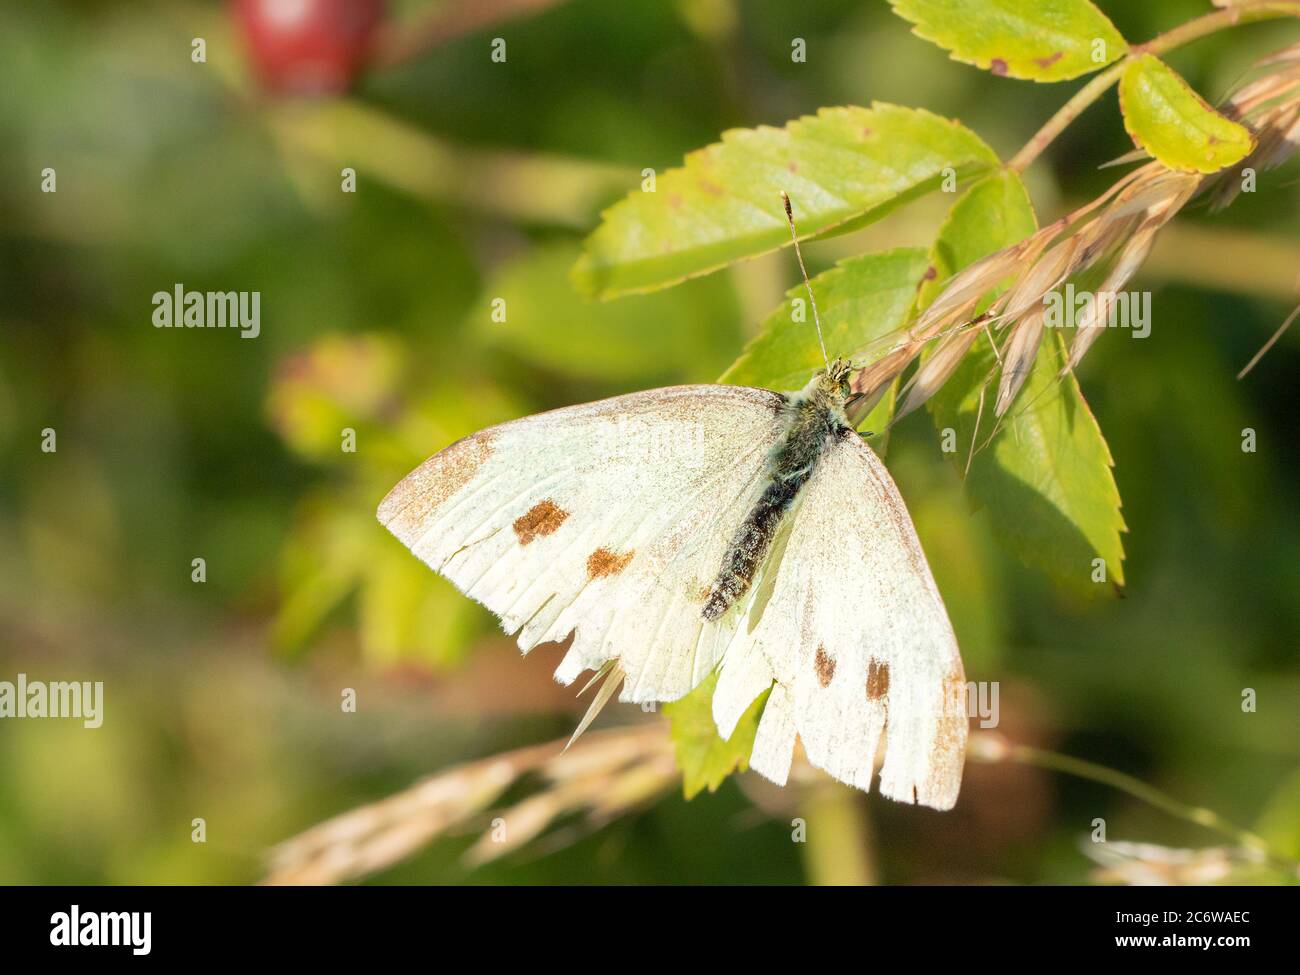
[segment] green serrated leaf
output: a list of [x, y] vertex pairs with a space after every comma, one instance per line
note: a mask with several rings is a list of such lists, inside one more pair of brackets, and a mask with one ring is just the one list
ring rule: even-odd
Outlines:
[[924, 309], [936, 298], [953, 274], [980, 259], [1027, 237], [1038, 228], [1032, 203], [1023, 182], [1016, 173], [1002, 170], [988, 176], [971, 186], [953, 205], [931, 249], [930, 261], [935, 273], [924, 283], [919, 306]]
[[1136, 145], [1170, 168], [1189, 172], [1212, 173], [1238, 162], [1254, 149], [1254, 137], [1245, 127], [1221, 115], [1196, 93], [1177, 72], [1156, 57], [1145, 53], [1125, 66], [1119, 89], [1120, 104], [1126, 128]]
[[682, 772], [685, 798], [690, 799], [705, 788], [712, 792], [734, 771], [747, 769], [762, 711], [770, 691], [765, 691], [753, 702], [739, 721], [730, 738], [724, 741], [718, 734], [712, 715], [712, 700], [718, 678], [715, 671], [685, 697], [664, 707], [670, 721], [677, 765]]
[[1047, 82], [1066, 80], [1092, 72], [1116, 60], [1128, 50], [1128, 45], [1107, 17], [1090, 0], [890, 0], [895, 12], [914, 24], [913, 33], [947, 50], [954, 59], [1009, 77]]
[[558, 374], [610, 381], [705, 379], [712, 377], [731, 357], [740, 339], [741, 314], [732, 283], [725, 275], [662, 293], [631, 297], [615, 305], [594, 302], [575, 293], [565, 274], [580, 254], [577, 245], [555, 244], [530, 251], [525, 257], [504, 264], [485, 285], [483, 298], [471, 314], [471, 326], [489, 345]]
[[780, 195], [784, 189], [791, 197], [800, 233], [811, 238], [848, 223], [880, 218], [890, 209], [937, 186], [948, 168], [961, 177], [997, 165], [996, 155], [976, 135], [959, 124], [924, 111], [877, 103], [870, 109], [858, 107], [827, 108], [782, 127], [726, 131], [722, 141], [687, 155], [685, 166], [658, 175], [653, 193], [638, 189], [604, 213], [601, 226], [587, 239], [583, 256], [572, 270], [578, 290], [603, 298], [658, 289], [790, 243]]
[[[827, 352], [831, 357], [848, 357], [872, 341], [904, 325], [928, 266], [926, 253], [919, 248], [902, 248], [849, 258], [811, 280], [824, 333]], [[804, 284], [787, 291], [787, 300], [767, 315], [761, 330], [718, 381], [784, 391], [801, 389], [824, 364]]]
[[[1109, 449], [1072, 373], [1058, 379], [1066, 357], [1061, 336], [1054, 331], [1045, 337], [1031, 374], [992, 443], [970, 458], [965, 488], [973, 508], [988, 508], [996, 535], [1025, 561], [1064, 583], [1079, 588], [1092, 587], [1092, 559], [1105, 559], [1108, 581], [1123, 585], [1123, 551], [1120, 533], [1125, 530]], [[1002, 171], [973, 186], [954, 206], [930, 255], [940, 281], [975, 260], [1026, 237], [1037, 225], [1027, 192], [1017, 173]], [[989, 343], [980, 339], [928, 405], [937, 429], [955, 431], [955, 463], [965, 472], [973, 443], [981, 446], [993, 431], [992, 388], [985, 389], [997, 366]], [[927, 288], [926, 301], [938, 291]]]

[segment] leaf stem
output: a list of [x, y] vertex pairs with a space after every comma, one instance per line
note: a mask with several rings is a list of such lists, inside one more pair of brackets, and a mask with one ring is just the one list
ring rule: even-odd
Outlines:
[[1140, 53], [1160, 54], [1224, 29], [1241, 24], [1288, 16], [1300, 16], [1300, 3], [1295, 0], [1256, 0], [1256, 2], [1242, 3], [1200, 16], [1157, 36], [1145, 44], [1131, 46], [1131, 53]]
[[1124, 68], [1127, 59], [1123, 59], [1092, 79], [1060, 108], [1025, 144], [1006, 165], [1007, 169], [1018, 173], [1023, 171], [1088, 107], [1117, 82]]
[[1012, 171], [1022, 172], [1086, 109], [1119, 80], [1129, 60], [1142, 54], [1158, 55], [1219, 31], [1240, 24], [1287, 16], [1300, 17], [1300, 0], [1260, 0], [1253, 3], [1245, 3], [1200, 16], [1157, 36], [1144, 44], [1132, 45], [1125, 56], [1091, 80], [1063, 105], [1030, 139], [1005, 166]]
[[1240, 845], [1258, 852], [1280, 869], [1300, 875], [1300, 864], [1274, 850], [1264, 838], [1231, 822], [1213, 810], [1184, 803], [1133, 776], [1087, 760], [1025, 745], [1012, 744], [990, 739], [983, 746], [972, 750], [969, 757], [983, 761], [1012, 761], [1070, 775], [1111, 787], [1170, 815], [1214, 831]]
[[799, 814], [805, 819], [807, 832], [802, 854], [809, 883], [819, 886], [861, 886], [874, 885], [878, 882], [872, 854], [872, 829], [861, 793], [829, 780], [811, 787], [800, 805]]

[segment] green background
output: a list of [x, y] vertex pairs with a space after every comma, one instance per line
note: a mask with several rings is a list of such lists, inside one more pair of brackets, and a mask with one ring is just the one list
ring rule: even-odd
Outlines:
[[[655, 295], [590, 306], [572, 292], [566, 273], [604, 205], [730, 127], [780, 123], [823, 106], [890, 101], [958, 118], [1008, 158], [1076, 87], [1004, 80], [950, 60], [879, 2], [571, 2], [459, 39], [399, 68], [369, 74], [347, 102], [279, 102], [257, 91], [220, 4], [8, 3], [0, 19], [0, 678], [104, 680], [105, 726], [37, 720], [0, 722], [0, 883], [253, 882], [269, 846], [331, 815], [392, 793], [445, 765], [568, 734], [583, 705], [550, 681], [553, 647], [522, 661], [488, 616], [424, 569], [373, 521], [373, 506], [410, 466], [458, 436], [512, 416], [650, 386], [716, 379], [796, 277], [785, 251]], [[1265, 833], [1280, 851], [1300, 857], [1300, 540], [1297, 444], [1300, 330], [1283, 340], [1245, 382], [1233, 377], [1293, 306], [1300, 256], [1294, 164], [1217, 216], [1194, 204], [1166, 231], [1134, 286], [1154, 292], [1151, 337], [1103, 336], [1079, 376], [1111, 448], [1127, 524], [1124, 598], [1066, 593], [1004, 552], [985, 514], [971, 515], [924, 411], [893, 430], [889, 458], [957, 628], [969, 679], [1000, 681], [1004, 736], [1101, 763]], [[1110, 838], [1202, 848], [1222, 839], [1102, 786], [1018, 765], [970, 766], [959, 807], [948, 815], [862, 798], [853, 842], [884, 882], [1084, 882], [1095, 876], [1081, 845], [1101, 816]], [[549, 854], [529, 849], [471, 873], [457, 859], [475, 832], [450, 837], [374, 878], [380, 882], [796, 882], [822, 878], [789, 829], [807, 797], [756, 789], [747, 777], [686, 803], [677, 791]], [[1074, 125], [1026, 175], [1043, 221], [1101, 192], [1115, 176], [1095, 167], [1131, 149], [1111, 93]], [[1218, 34], [1167, 59], [1209, 100], [1217, 100], [1255, 59], [1300, 37], [1295, 25], [1277, 21]], [[194, 290], [260, 290], [262, 336], [152, 328], [150, 296], [179, 282]], [[863, 250], [929, 245], [949, 200], [931, 197], [863, 231], [807, 247], [810, 273]], [[1208, 9], [1188, 0], [1101, 4], [1126, 38], [1142, 40]], [[339, 163], [357, 158], [359, 192], [339, 193]], [[191, 37], [208, 39], [209, 64], [190, 62]], [[508, 38], [508, 62], [489, 61], [489, 38]], [[359, 713], [340, 712], [340, 688], [358, 689]], [[39, 193], [39, 172], [57, 169], [58, 194]], [[339, 451], [340, 428], [357, 430], [357, 453]], [[207, 819], [208, 843], [190, 842], [192, 818]], [[490, 300], [504, 296], [509, 323], [492, 323]], [[57, 429], [58, 453], [39, 451], [44, 427]], [[207, 583], [190, 582], [193, 557], [207, 559]], [[807, 40], [807, 63], [790, 62], [793, 37]], [[612, 704], [602, 724], [642, 717]], [[1241, 452], [1244, 427], [1258, 431], [1258, 452]], [[1245, 687], [1258, 691], [1258, 712], [1241, 711]]]

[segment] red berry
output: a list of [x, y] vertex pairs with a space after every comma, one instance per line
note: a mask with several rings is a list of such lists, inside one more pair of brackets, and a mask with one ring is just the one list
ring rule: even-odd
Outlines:
[[376, 31], [385, 14], [385, 0], [231, 0], [233, 14], [244, 36], [253, 61], [264, 86], [274, 91], [301, 94], [337, 93], [347, 89], [364, 65], [369, 55]]

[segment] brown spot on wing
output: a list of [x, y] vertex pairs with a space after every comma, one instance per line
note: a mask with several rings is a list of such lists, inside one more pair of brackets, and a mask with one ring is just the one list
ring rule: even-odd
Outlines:
[[558, 529], [567, 518], [569, 513], [550, 500], [546, 499], [536, 504], [523, 515], [514, 521], [513, 528], [521, 545], [528, 545], [538, 537], [550, 535]]
[[886, 697], [888, 693], [890, 677], [889, 665], [874, 659], [869, 659], [866, 686], [866, 695], [869, 700], [875, 701]]
[[615, 575], [624, 570], [636, 553], [632, 550], [618, 555], [603, 547], [592, 552], [587, 561], [587, 570], [590, 580]]
[[836, 667], [836, 662], [831, 656], [827, 654], [823, 646], [818, 646], [814, 661], [815, 672], [819, 682], [823, 688], [828, 686], [833, 679]]
[[1040, 67], [1046, 69], [1063, 57], [1063, 51], [1058, 50], [1049, 56], [1035, 59], [1035, 63]]
[[1008, 65], [1006, 61], [1000, 58], [993, 58], [990, 64], [990, 72], [996, 76], [1005, 76], [1008, 72]]

